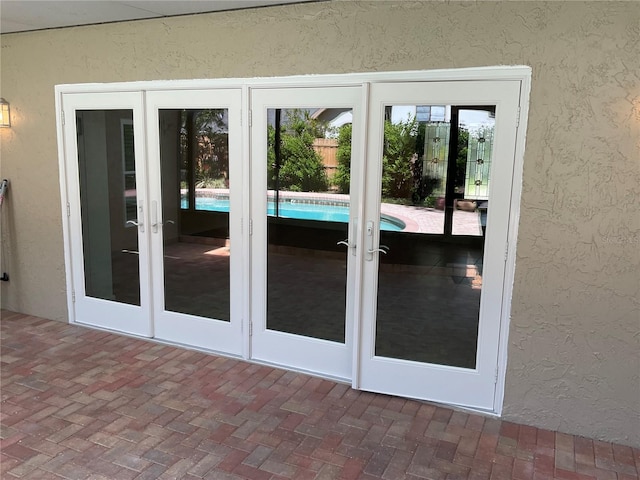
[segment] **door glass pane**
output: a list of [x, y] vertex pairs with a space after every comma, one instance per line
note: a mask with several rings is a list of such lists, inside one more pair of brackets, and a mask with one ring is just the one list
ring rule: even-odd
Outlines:
[[402, 221], [406, 226], [400, 231], [380, 230], [380, 247], [389, 253], [379, 253], [378, 299], [375, 353], [380, 356], [475, 369], [476, 359], [484, 241], [484, 228], [488, 203], [488, 166], [490, 159], [495, 107], [475, 107], [420, 105], [406, 106], [388, 105], [385, 110], [384, 141], [381, 190], [381, 211]]
[[162, 189], [162, 225], [164, 253], [164, 294], [166, 310], [230, 322], [230, 259], [229, 214], [230, 210], [229, 193], [229, 142], [228, 109], [188, 110], [159, 110]]
[[133, 112], [129, 110], [85, 110], [76, 112], [78, 159], [79, 165], [85, 288], [86, 296], [140, 306], [139, 262], [138, 253], [138, 228], [133, 224], [138, 218], [133, 122]]
[[267, 282], [267, 329], [344, 343], [345, 337], [346, 275], [347, 245], [350, 199], [351, 131], [352, 113], [350, 109], [311, 108], [307, 109], [268, 109], [267, 218], [268, 231]]

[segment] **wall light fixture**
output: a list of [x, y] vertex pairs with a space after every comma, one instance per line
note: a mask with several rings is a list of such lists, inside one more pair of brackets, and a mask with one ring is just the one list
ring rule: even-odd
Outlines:
[[10, 117], [10, 104], [4, 98], [0, 98], [0, 127], [7, 127], [7, 128], [11, 126]]

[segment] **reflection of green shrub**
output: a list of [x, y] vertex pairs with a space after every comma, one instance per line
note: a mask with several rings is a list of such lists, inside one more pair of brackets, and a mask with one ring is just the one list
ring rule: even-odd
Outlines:
[[195, 184], [195, 188], [226, 188], [226, 182], [224, 178], [214, 178], [204, 175], [198, 177]]
[[416, 138], [418, 134], [418, 124], [415, 119], [393, 124], [389, 121], [385, 121], [384, 132], [383, 170], [382, 181], [382, 195], [386, 197], [411, 198], [413, 185], [412, 159], [416, 154]]
[[323, 134], [323, 128], [317, 120], [311, 119], [308, 112], [300, 110], [286, 110], [287, 115], [281, 126], [281, 162], [277, 173], [275, 153], [275, 129], [270, 126], [268, 132], [269, 149], [268, 154], [268, 186], [271, 190], [276, 188], [276, 175], [278, 175], [278, 187], [283, 190], [296, 191], [326, 191], [328, 187], [328, 179], [323, 164], [322, 157], [314, 150], [313, 145], [314, 140]]
[[352, 132], [352, 124], [346, 124], [338, 129], [338, 146], [336, 155], [337, 161], [337, 167], [335, 175], [332, 182], [337, 186], [340, 193], [349, 193], [350, 181], [351, 142]]
[[424, 206], [428, 207], [429, 208], [435, 208], [436, 204], [436, 197], [432, 195], [428, 195], [424, 201]]

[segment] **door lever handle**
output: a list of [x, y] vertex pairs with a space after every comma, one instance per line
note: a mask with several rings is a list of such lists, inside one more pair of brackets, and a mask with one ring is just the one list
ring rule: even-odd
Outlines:
[[337, 245], [343, 245], [349, 248], [356, 248], [356, 245], [354, 244], [350, 244], [348, 241], [348, 239], [347, 239], [337, 242]]
[[164, 225], [171, 224], [175, 224], [175, 221], [171, 220], [166, 220], [168, 221], [162, 222], [158, 221], [158, 202], [154, 200], [152, 203], [152, 224], [153, 232], [156, 233], [158, 232], [158, 227], [163, 227]]
[[[367, 250], [368, 255], [369, 254], [372, 254], [378, 252], [382, 252], [380, 253], [387, 254], [388, 252], [388, 250], [383, 248], [376, 248], [378, 249], [373, 249]], [[383, 247], [382, 245], [381, 247]]]
[[143, 208], [142, 206], [138, 206], [138, 217], [136, 220], [129, 220], [124, 223], [126, 224], [130, 224], [135, 226], [138, 227], [140, 232], [144, 232], [144, 226], [143, 222], [138, 220], [138, 218], [144, 218], [143, 217]]
[[141, 232], [144, 232], [144, 226], [142, 222], [134, 221], [135, 220], [133, 220], [126, 221], [126, 224], [130, 224], [135, 226], [139, 228]]

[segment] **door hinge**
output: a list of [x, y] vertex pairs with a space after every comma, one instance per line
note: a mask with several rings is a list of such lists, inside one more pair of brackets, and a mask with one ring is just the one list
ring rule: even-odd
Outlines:
[[252, 125], [252, 110], [249, 110], [248, 113], [248, 123], [249, 125], [247, 126], [251, 127]]
[[61, 119], [62, 125], [65, 125], [65, 116], [64, 111], [61, 111]]
[[518, 106], [517, 111], [516, 123], [516, 127], [519, 127], [520, 120], [521, 108], [522, 107]]
[[249, 322], [249, 336], [252, 336], [253, 330], [252, 326], [252, 322]]
[[72, 291], [72, 303], [75, 303], [76, 301], [76, 295], [75, 291]]
[[499, 373], [499, 368], [500, 367], [496, 366], [494, 380], [494, 384], [497, 384]]
[[249, 219], [249, 236], [252, 236], [253, 234], [253, 223], [252, 219]]
[[508, 241], [505, 246], [504, 261], [506, 262], [508, 258], [509, 246]]
[[70, 205], [67, 201], [66, 207], [67, 217], [70, 217]]

